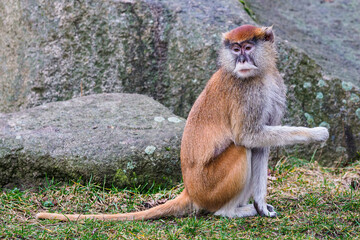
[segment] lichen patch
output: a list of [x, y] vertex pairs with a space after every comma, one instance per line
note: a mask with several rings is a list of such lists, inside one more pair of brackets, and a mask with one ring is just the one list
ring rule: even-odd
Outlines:
[[164, 117], [158, 116], [156, 117], [154, 117], [154, 121], [158, 122], [162, 122], [166, 119]]
[[168, 120], [169, 122], [178, 123], [182, 121], [182, 120], [177, 117], [169, 117]]
[[149, 155], [153, 154], [155, 152], [156, 148], [155, 146], [147, 146], [145, 150], [145, 153]]

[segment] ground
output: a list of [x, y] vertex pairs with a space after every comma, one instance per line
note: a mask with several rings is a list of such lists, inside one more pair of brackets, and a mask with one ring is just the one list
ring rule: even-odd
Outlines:
[[182, 218], [167, 218], [159, 220], [130, 222], [107, 222], [88, 220], [81, 222], [66, 223], [50, 220], [39, 221], [34, 219], [35, 214], [40, 211], [68, 213], [108, 213], [138, 211], [160, 204], [174, 197], [181, 192], [183, 186], [179, 185], [170, 189], [158, 189], [154, 186], [134, 187], [126, 190], [114, 188], [110, 189], [89, 182], [83, 186], [79, 181], [69, 183], [65, 185], [56, 184], [52, 181], [47, 182], [47, 187], [22, 191], [18, 189], [0, 191], [0, 239], [7, 239], [240, 239], [268, 238], [273, 239], [360, 239], [360, 162], [346, 168], [322, 168], [315, 162], [307, 161], [292, 157], [284, 157], [275, 166], [270, 168], [267, 201], [274, 206], [279, 214], [278, 218], [255, 217], [236, 219], [217, 217], [210, 214], [193, 215]]

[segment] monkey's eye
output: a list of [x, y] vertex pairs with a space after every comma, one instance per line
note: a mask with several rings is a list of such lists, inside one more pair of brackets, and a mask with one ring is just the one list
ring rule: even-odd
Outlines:
[[236, 53], [237, 53], [241, 52], [241, 48], [240, 47], [235, 45], [235, 46], [232, 47], [231, 50]]
[[244, 46], [244, 49], [245, 51], [249, 51], [253, 49], [253, 46], [251, 45], [248, 45]]

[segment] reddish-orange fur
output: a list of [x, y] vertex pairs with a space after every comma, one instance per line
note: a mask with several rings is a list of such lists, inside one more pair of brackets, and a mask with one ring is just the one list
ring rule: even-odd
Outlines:
[[224, 37], [226, 39], [230, 41], [231, 42], [240, 42], [254, 38], [261, 39], [262, 39], [265, 37], [265, 33], [263, 29], [250, 25], [242, 25], [225, 34]]

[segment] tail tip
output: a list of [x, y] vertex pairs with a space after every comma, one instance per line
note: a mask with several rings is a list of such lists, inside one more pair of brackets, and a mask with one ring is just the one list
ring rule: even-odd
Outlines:
[[47, 219], [47, 218], [49, 214], [45, 212], [39, 212], [41, 213], [37, 213], [35, 216], [36, 221], [37, 220], [42, 219]]
[[41, 215], [42, 217], [42, 213], [38, 213], [35, 215], [35, 219], [38, 220], [42, 218]]

